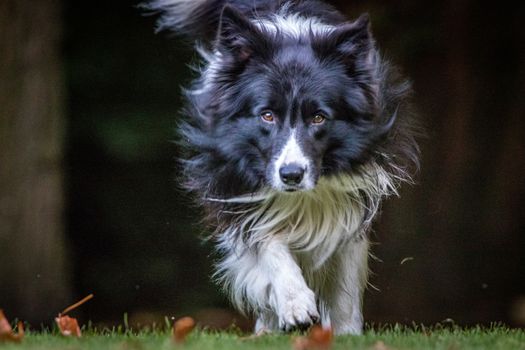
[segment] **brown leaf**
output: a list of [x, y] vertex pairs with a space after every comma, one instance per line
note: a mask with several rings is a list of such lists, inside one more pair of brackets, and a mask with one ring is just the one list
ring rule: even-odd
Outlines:
[[297, 337], [293, 339], [293, 341], [292, 346], [293, 350], [305, 350], [312, 349], [312, 345], [310, 344], [310, 340], [306, 337]]
[[77, 337], [81, 337], [81, 331], [76, 318], [71, 318], [65, 314], [77, 308], [94, 297], [94, 295], [90, 294], [81, 300], [65, 309], [60, 313], [58, 315], [55, 319], [57, 325], [62, 335], [67, 336]]
[[332, 328], [323, 328], [323, 327], [319, 325], [315, 325], [311, 328], [309, 337], [311, 341], [321, 346], [328, 347], [332, 344], [333, 337], [333, 333], [331, 329]]
[[319, 325], [315, 325], [311, 328], [307, 337], [298, 337], [294, 339], [293, 346], [293, 350], [301, 350], [328, 349], [331, 347], [333, 340], [333, 333], [331, 328], [324, 328]]
[[377, 341], [373, 346], [371, 349], [372, 350], [393, 350], [393, 349], [385, 345], [386, 344], [382, 341]]
[[0, 334], [12, 333], [12, 330], [10, 323], [7, 320], [3, 311], [3, 310], [0, 309]]
[[14, 333], [10, 324], [6, 318], [2, 310], [0, 308], [0, 342], [20, 342], [24, 336], [24, 329], [22, 321], [18, 323], [18, 334]]
[[173, 332], [173, 338], [176, 343], [183, 343], [188, 335], [195, 327], [195, 322], [193, 318], [189, 317], [183, 317], [176, 321], [174, 325]]
[[66, 315], [59, 315], [59, 316], [55, 318], [55, 320], [60, 331], [62, 335], [67, 336], [77, 337], [81, 337], [81, 332], [80, 328], [76, 319], [68, 316]]

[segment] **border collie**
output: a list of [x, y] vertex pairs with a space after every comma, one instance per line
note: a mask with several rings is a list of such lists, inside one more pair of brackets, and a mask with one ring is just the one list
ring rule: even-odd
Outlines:
[[205, 209], [221, 256], [215, 275], [240, 311], [254, 314], [256, 318], [255, 332], [301, 329], [319, 322], [325, 327], [331, 327], [336, 334], [360, 334], [363, 326], [362, 297], [367, 281], [370, 227], [383, 198], [396, 193], [401, 182], [410, 182], [412, 170], [418, 167], [418, 148], [414, 138], [417, 130], [410, 106], [411, 86], [377, 51], [366, 14], [351, 22], [331, 6], [316, 0], [153, 0], [143, 5], [149, 11], [159, 14], [158, 29], [179, 33], [194, 41], [203, 61], [196, 80], [185, 92], [187, 102], [179, 132], [185, 153], [182, 161], [185, 186]]

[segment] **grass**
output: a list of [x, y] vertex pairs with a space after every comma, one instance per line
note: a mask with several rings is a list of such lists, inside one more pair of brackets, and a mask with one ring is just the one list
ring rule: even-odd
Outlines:
[[[236, 332], [223, 332], [197, 331], [191, 334], [184, 345], [175, 345], [171, 340], [169, 332], [159, 331], [137, 333], [122, 331], [107, 331], [86, 331], [81, 339], [63, 338], [55, 332], [28, 332], [21, 344], [0, 344], [0, 350], [23, 350], [27, 349], [50, 350], [148, 350], [177, 349], [202, 350], [259, 349], [292, 349], [292, 340], [296, 335], [268, 335], [249, 340]], [[509, 350], [518, 349], [525, 350], [525, 330], [511, 329], [500, 326], [485, 328], [478, 327], [467, 329], [462, 329], [458, 327], [425, 329], [420, 327], [410, 328], [399, 326], [391, 326], [376, 330], [369, 329], [363, 336], [342, 336], [335, 339], [332, 349], [364, 349], [371, 350], [432, 349], [455, 350], [472, 349]], [[379, 340], [384, 343], [385, 347], [378, 345]]]

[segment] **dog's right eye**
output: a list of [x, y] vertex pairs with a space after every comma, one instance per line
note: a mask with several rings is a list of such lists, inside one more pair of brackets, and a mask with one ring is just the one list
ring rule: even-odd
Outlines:
[[262, 120], [268, 123], [273, 123], [275, 122], [275, 118], [273, 112], [269, 111], [265, 111], [261, 113], [260, 116]]

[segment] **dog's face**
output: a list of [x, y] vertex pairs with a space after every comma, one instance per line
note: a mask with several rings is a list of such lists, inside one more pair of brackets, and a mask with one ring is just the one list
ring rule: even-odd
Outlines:
[[[265, 184], [279, 191], [309, 190], [314, 188], [319, 176], [350, 166], [350, 162], [358, 161], [367, 145], [363, 143], [357, 131], [360, 116], [344, 101], [345, 86], [349, 79], [344, 78], [345, 72], [340, 65], [326, 66], [316, 58], [315, 53], [310, 47], [291, 46], [276, 53], [270, 67], [266, 64], [250, 66], [247, 71], [251, 81], [243, 94], [246, 99], [246, 111], [239, 115], [238, 129], [243, 131], [232, 136], [244, 138], [259, 152], [259, 156], [252, 159], [252, 167], [258, 168]], [[338, 159], [346, 163], [340, 165]]]
[[287, 23], [283, 28], [273, 23], [253, 23], [229, 7], [223, 11], [217, 47], [221, 60], [215, 67], [214, 80], [217, 85], [213, 98], [217, 100], [215, 107], [217, 116], [212, 127], [217, 144], [217, 149], [235, 170], [229, 169], [251, 188], [269, 187], [279, 191], [313, 190], [320, 176], [350, 171], [368, 160], [376, 142], [385, 129], [375, 122], [377, 82], [375, 76], [375, 52], [369, 31], [367, 18], [363, 17], [355, 22], [337, 27], [329, 27], [316, 23]]

